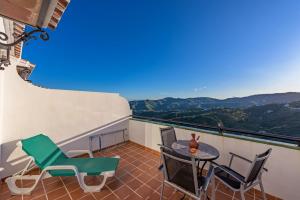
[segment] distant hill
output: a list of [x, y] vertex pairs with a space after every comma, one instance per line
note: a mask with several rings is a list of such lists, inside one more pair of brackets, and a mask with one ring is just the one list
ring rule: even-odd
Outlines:
[[290, 93], [285, 93], [265, 94], [255, 95], [244, 97], [239, 97], [223, 99], [218, 99], [206, 97], [188, 98], [174, 98], [168, 97], [163, 99], [155, 100], [146, 100], [130, 101], [130, 105], [134, 112], [159, 111], [184, 111], [194, 109], [201, 109], [206, 110], [220, 108], [239, 108], [243, 109], [252, 107], [253, 106], [261, 106], [271, 104], [288, 104], [294, 102], [300, 102], [300, 93], [294, 92], [288, 92]]
[[300, 109], [300, 101], [296, 101], [298, 102], [293, 102], [288, 104], [287, 106], [294, 109]]
[[231, 128], [245, 130], [249, 130], [259, 132], [266, 132], [287, 135], [300, 136], [300, 108], [293, 107], [289, 105], [300, 106], [300, 101], [289, 104], [270, 104], [258, 106], [254, 106], [243, 109], [239, 108], [217, 108], [205, 110], [201, 109], [194, 109], [183, 111], [134, 111], [136, 115], [145, 117], [165, 119], [202, 125], [217, 126], [217, 124], [221, 122], [226, 128]]

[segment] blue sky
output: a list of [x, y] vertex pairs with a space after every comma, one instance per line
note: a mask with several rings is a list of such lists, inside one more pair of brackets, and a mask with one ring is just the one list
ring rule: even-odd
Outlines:
[[227, 1], [203, 0], [114, 0], [106, 1], [98, 0], [80, 1], [72, 0], [57, 29], [50, 33], [50, 40], [46, 42], [38, 41], [32, 41], [23, 49], [23, 57], [38, 65], [31, 77], [33, 83], [50, 88], [107, 92], [116, 92], [129, 99], [155, 99], [169, 96], [176, 97], [188, 97], [205, 96], [223, 98], [263, 93], [295, 91], [300, 91], [300, 1], [268, 0], [231, 0]]

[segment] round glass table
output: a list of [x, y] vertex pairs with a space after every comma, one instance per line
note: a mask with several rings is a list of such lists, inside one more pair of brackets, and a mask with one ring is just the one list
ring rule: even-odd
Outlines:
[[[202, 176], [202, 174], [204, 167], [208, 161], [212, 161], [217, 159], [220, 155], [219, 156], [219, 151], [214, 147], [208, 144], [200, 142], [198, 148], [195, 153], [191, 153], [190, 150], [189, 145], [189, 141], [187, 140], [178, 140], [178, 141], [173, 143], [172, 145], [172, 149], [177, 153], [186, 157], [193, 157], [198, 161], [204, 161], [200, 171], [200, 175]], [[199, 168], [200, 162], [198, 162], [198, 169]]]
[[172, 145], [172, 149], [177, 153], [184, 156], [190, 157], [194, 157], [198, 160], [203, 161], [211, 161], [217, 159], [219, 156], [219, 151], [214, 147], [208, 144], [200, 142], [198, 148], [195, 153], [191, 153], [189, 147], [189, 141], [187, 140], [178, 140], [178, 141], [173, 143]]

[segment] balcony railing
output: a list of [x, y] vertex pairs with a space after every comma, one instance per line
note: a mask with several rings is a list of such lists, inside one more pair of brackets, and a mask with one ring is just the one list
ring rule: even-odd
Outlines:
[[134, 115], [133, 118], [143, 120], [155, 122], [165, 123], [169, 125], [174, 125], [182, 127], [193, 128], [210, 131], [220, 135], [228, 134], [236, 136], [243, 136], [250, 137], [254, 139], [259, 139], [273, 141], [280, 142], [293, 145], [298, 145], [296, 146], [300, 147], [300, 137], [285, 135], [263, 132], [258, 132], [246, 130], [237, 129], [222, 127], [224, 126], [212, 126], [199, 124], [184, 122], [173, 120], [166, 119], [156, 118], [147, 117]]

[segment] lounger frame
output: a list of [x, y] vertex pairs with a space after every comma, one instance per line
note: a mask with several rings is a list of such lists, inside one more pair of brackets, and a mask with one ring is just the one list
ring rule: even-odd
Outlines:
[[[58, 170], [71, 170], [74, 172], [78, 182], [80, 186], [84, 191], [85, 192], [100, 192], [107, 180], [107, 178], [112, 177], [115, 175], [115, 171], [107, 171], [103, 172], [99, 175], [97, 176], [103, 176], [103, 179], [99, 185], [87, 185], [84, 180], [84, 179], [87, 175], [87, 173], [80, 173], [75, 165], [57, 165], [49, 166], [42, 170], [42, 172], [38, 175], [26, 175], [26, 174], [30, 168], [30, 167], [34, 162], [34, 158], [30, 156], [30, 159], [28, 163], [25, 167], [21, 172], [20, 174], [16, 174], [11, 177], [10, 177], [5, 180], [7, 184], [9, 189], [13, 195], [30, 195], [32, 191], [36, 188], [40, 180], [51, 177], [51, 174], [47, 172], [49, 171]], [[36, 182], [30, 187], [18, 187], [15, 182], [19, 180], [32, 180]], [[68, 155], [76, 153], [82, 154], [87, 153], [91, 159], [92, 157], [93, 159], [93, 153], [89, 150], [71, 150], [65, 153]], [[17, 146], [18, 146], [22, 148], [22, 143], [18, 141]], [[120, 158], [119, 156], [115, 156], [114, 158]]]

